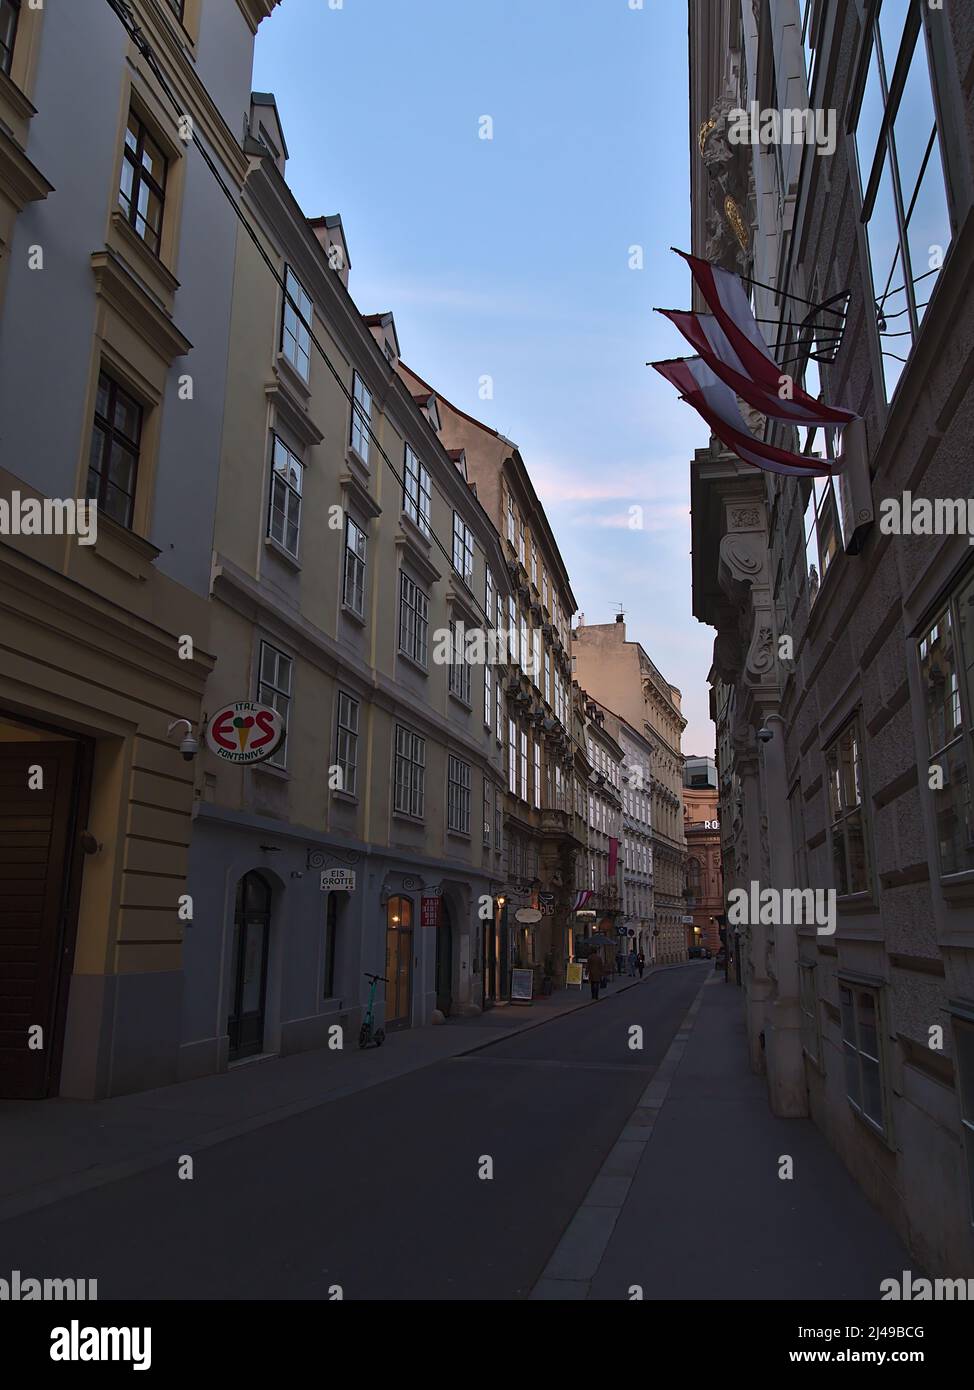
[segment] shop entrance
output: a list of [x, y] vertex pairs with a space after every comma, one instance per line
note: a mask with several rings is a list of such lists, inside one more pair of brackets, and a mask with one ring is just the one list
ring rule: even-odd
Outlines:
[[33, 728], [0, 718], [0, 1078], [0, 1097], [11, 1099], [35, 1099], [57, 1094], [68, 989], [72, 970], [82, 863], [81, 835], [87, 810], [90, 758], [90, 745], [71, 736]]

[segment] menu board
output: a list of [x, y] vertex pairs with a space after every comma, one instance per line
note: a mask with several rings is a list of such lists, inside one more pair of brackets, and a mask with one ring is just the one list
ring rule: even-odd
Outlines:
[[533, 994], [533, 969], [513, 969], [511, 973], [511, 992], [510, 997], [512, 1001], [530, 1002]]

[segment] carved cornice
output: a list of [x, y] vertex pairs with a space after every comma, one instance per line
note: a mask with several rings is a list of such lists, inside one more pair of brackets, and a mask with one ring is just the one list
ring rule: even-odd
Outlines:
[[108, 249], [93, 253], [90, 258], [96, 285], [96, 293], [130, 324], [168, 366], [177, 358], [192, 351], [192, 344], [115, 254]]

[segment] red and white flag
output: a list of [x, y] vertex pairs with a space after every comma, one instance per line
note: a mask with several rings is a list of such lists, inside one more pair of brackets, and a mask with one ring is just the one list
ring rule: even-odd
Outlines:
[[[714, 356], [707, 364], [727, 381], [723, 367], [749, 381], [767, 397], [781, 404], [798, 405], [809, 413], [804, 421], [789, 414], [772, 417], [790, 419], [793, 423], [842, 426], [859, 417], [854, 412], [824, 404], [797, 387], [792, 386], [792, 399], [788, 402], [781, 401], [779, 394], [783, 374], [771, 356], [756, 320], [740, 276], [683, 251], [676, 252], [685, 259], [721, 333], [712, 335], [703, 325], [698, 329], [685, 320], [676, 324], [704, 359]], [[733, 380], [728, 382], [739, 395], [767, 415], [773, 412], [739, 390]], [[705, 344], [695, 340], [701, 333], [706, 340]]]
[[652, 363], [653, 367], [678, 390], [683, 398], [696, 409], [715, 435], [744, 461], [760, 468], [788, 476], [831, 476], [840, 471], [838, 465], [810, 456], [796, 454], [765, 443], [754, 436], [742, 415], [734, 391], [716, 376], [699, 357]]
[[[851, 413], [836, 410], [808, 396], [799, 388], [791, 386], [792, 394], [783, 397], [778, 389], [772, 394], [750, 377], [715, 315], [660, 309], [660, 313], [675, 325], [710, 369], [747, 403], [768, 417], [784, 421], [798, 427], [841, 426], [848, 422]], [[837, 421], [836, 414], [844, 417]]]
[[585, 906], [593, 895], [591, 890], [581, 890], [576, 895], [573, 905], [572, 911], [577, 911]]

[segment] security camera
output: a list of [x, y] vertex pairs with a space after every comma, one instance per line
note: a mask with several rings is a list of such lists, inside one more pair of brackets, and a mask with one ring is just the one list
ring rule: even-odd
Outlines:
[[191, 761], [195, 758], [199, 750], [199, 745], [196, 738], [189, 734], [184, 737], [180, 743], [179, 748], [180, 753], [184, 760]]
[[767, 743], [773, 739], [774, 735], [772, 730], [766, 726], [762, 726], [758, 731], [757, 735], [760, 741]]

